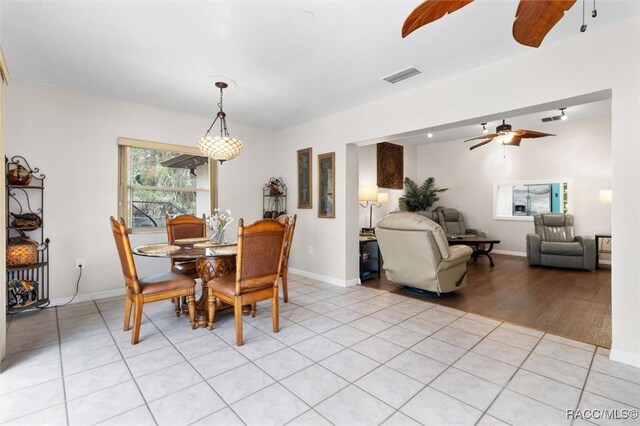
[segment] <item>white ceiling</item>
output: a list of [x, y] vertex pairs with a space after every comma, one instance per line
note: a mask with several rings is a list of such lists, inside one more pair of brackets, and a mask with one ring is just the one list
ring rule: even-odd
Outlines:
[[[330, 1], [226, 2], [186, 0], [178, 1], [29, 1], [1, 0], [1, 33], [3, 47], [12, 78], [25, 81], [197, 115], [213, 117], [219, 95], [207, 77], [214, 75], [227, 76], [238, 83], [225, 93], [225, 106], [232, 134], [234, 123], [266, 129], [278, 130], [420, 85], [531, 50], [516, 43], [511, 37], [511, 27], [518, 0], [480, 0], [402, 39], [399, 33], [404, 19], [421, 0], [373, 1]], [[598, 19], [588, 18], [589, 31], [640, 13], [640, 2], [636, 0], [598, 0]], [[565, 38], [580, 36], [582, 9], [579, 0], [547, 37], [540, 48]], [[420, 69], [423, 74], [392, 86], [380, 78], [410, 66]]]
[[[385, 138], [385, 141], [398, 142], [408, 142], [419, 146], [434, 143], [451, 142], [461, 142], [465, 140], [483, 135], [481, 123], [486, 121], [479, 121], [472, 124], [441, 126], [436, 129], [426, 129], [419, 132], [415, 132], [408, 136], [399, 135], [395, 137]], [[555, 108], [544, 108], [538, 111], [521, 115], [508, 113], [501, 116], [497, 119], [486, 119], [488, 133], [495, 133], [496, 127], [502, 123], [501, 118], [505, 119], [507, 124], [512, 125], [512, 129], [526, 129], [550, 133], [554, 133], [549, 127], [555, 128], [563, 121], [547, 122], [542, 122], [542, 118], [562, 115], [560, 110]], [[568, 121], [579, 121], [611, 116], [611, 98], [593, 102], [574, 104], [570, 103], [562, 104], [562, 107], [566, 107], [565, 113]], [[479, 141], [466, 143], [470, 146]], [[429, 132], [432, 136], [428, 137]]]

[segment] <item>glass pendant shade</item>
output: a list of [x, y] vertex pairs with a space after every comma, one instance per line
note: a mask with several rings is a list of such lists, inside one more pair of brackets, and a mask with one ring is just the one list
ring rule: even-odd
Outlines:
[[[219, 110], [216, 115], [215, 118], [203, 137], [199, 139], [198, 145], [201, 152], [211, 159], [219, 161], [221, 165], [225, 161], [231, 160], [239, 156], [243, 149], [243, 144], [241, 140], [229, 136], [226, 120], [226, 114], [223, 110], [223, 90], [229, 86], [224, 82], [216, 82], [215, 85], [220, 91], [220, 100], [218, 104]], [[219, 136], [210, 136], [209, 134], [217, 121], [220, 127], [220, 132]]]
[[225, 136], [205, 136], [200, 139], [198, 144], [201, 152], [211, 159], [222, 162], [234, 159], [240, 155], [243, 149], [243, 144], [241, 140]]

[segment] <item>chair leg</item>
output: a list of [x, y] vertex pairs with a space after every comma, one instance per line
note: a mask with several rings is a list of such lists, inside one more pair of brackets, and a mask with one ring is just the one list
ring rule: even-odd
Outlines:
[[[195, 317], [195, 299], [194, 295], [188, 295], [190, 296], [186, 296], [190, 321], [190, 326], [191, 324], [192, 329], [195, 329], [196, 324]], [[181, 299], [177, 297], [178, 301]]]
[[133, 329], [131, 337], [131, 344], [138, 344], [141, 325], [143, 306], [143, 301], [141, 296], [135, 295], [133, 302], [134, 314]]
[[278, 334], [279, 330], [279, 296], [276, 288], [272, 300], [272, 320], [273, 332]]
[[242, 305], [241, 298], [236, 297], [234, 303], [235, 328], [236, 330], [236, 342], [237, 346], [243, 346], [243, 328], [242, 309]]
[[210, 288], [209, 290], [208, 299], [208, 326], [209, 330], [213, 330], [215, 325], [214, 323], [215, 319], [215, 297], [212, 292]]
[[288, 303], [288, 292], [287, 273], [287, 269], [285, 268], [282, 272], [281, 276], [282, 276], [283, 299], [285, 303]]
[[182, 303], [181, 302], [182, 298], [180, 297], [176, 297], [171, 300], [174, 302], [174, 308], [176, 316], [176, 317], [180, 317], [181, 313], [181, 307]]
[[131, 314], [132, 304], [131, 299], [129, 299], [128, 295], [125, 295], [125, 304], [124, 321], [123, 330], [127, 332], [130, 328], [130, 324]]

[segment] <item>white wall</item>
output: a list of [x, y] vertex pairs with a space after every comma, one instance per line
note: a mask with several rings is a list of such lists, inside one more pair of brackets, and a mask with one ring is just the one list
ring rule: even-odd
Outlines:
[[[0, 292], [0, 360], [5, 357], [6, 349], [6, 292], [4, 287]], [[1, 77], [0, 80], [0, 156], [4, 157], [5, 153], [5, 142], [4, 135], [5, 131], [4, 120], [4, 97], [5, 83]], [[0, 212], [2, 212], [2, 217], [0, 220], [0, 226], [4, 231], [6, 225], [5, 208], [5, 197], [2, 197], [0, 204]], [[6, 277], [6, 253], [3, 249], [0, 255], [0, 274], [4, 277]], [[4, 247], [6, 243], [6, 235], [3, 231], [0, 237], [0, 247]], [[3, 55], [1, 46], [0, 48], [0, 56]]]
[[[291, 195], [289, 203], [290, 207], [289, 211], [298, 215], [295, 235], [289, 262], [289, 270], [300, 272], [340, 285], [345, 285], [346, 269], [345, 258], [354, 256], [353, 252], [346, 253], [348, 239], [353, 237], [356, 258], [354, 264], [357, 268], [357, 255], [358, 217], [355, 208], [358, 204], [357, 197], [357, 147], [349, 147], [349, 158], [356, 164], [347, 171], [352, 174], [352, 187], [347, 191], [346, 183], [347, 169], [347, 146], [334, 137], [330, 122], [320, 122], [317, 126], [312, 123], [303, 127], [288, 130], [285, 137], [278, 139], [278, 156], [280, 160], [280, 175], [288, 185], [288, 190]], [[336, 177], [335, 218], [317, 218], [318, 201], [318, 154], [335, 152]], [[313, 209], [297, 209], [297, 181], [296, 160], [297, 150], [312, 147], [312, 191]], [[352, 224], [348, 238], [344, 234], [347, 222]], [[347, 207], [352, 207], [353, 218], [347, 218]], [[357, 279], [357, 272], [348, 274], [351, 282]], [[354, 186], [356, 192], [347, 198], [348, 191], [353, 191]], [[342, 234], [335, 233], [337, 229], [342, 230]]]
[[[376, 185], [377, 177], [377, 148], [375, 144], [358, 147], [358, 158], [359, 180], [359, 185]], [[378, 220], [390, 212], [399, 210], [399, 205], [398, 201], [404, 191], [400, 189], [379, 188], [379, 192], [384, 192], [389, 194], [389, 202], [382, 205], [378, 208], [374, 206], [372, 216], [372, 226], [375, 227]], [[406, 176], [416, 181], [416, 169], [417, 147], [411, 143], [395, 141], [392, 143], [404, 146], [403, 153], [403, 166], [404, 172], [403, 181]], [[360, 228], [365, 227], [369, 227], [369, 207], [359, 209], [359, 220]]]
[[[122, 277], [108, 221], [109, 216], [117, 214], [118, 155], [117, 138], [121, 136], [139, 139], [194, 146], [210, 124], [210, 118], [190, 116], [143, 106], [86, 96], [75, 93], [12, 81], [5, 91], [5, 107], [7, 155], [22, 155], [45, 174], [45, 235], [50, 238], [50, 295], [52, 299], [67, 298], [74, 294], [76, 278], [75, 258], [85, 258], [86, 262], [79, 294], [96, 293], [112, 290], [123, 291]], [[245, 142], [245, 150], [240, 157], [218, 167], [218, 205], [230, 209], [236, 217], [252, 221], [262, 217], [261, 187], [277, 169], [273, 133], [234, 125], [230, 116], [230, 133]], [[167, 271], [167, 260], [136, 258], [139, 275]], [[159, 233], [131, 236], [132, 244], [167, 241], [164, 229]]]
[[[640, 134], [640, 19], [635, 17], [604, 28], [587, 32], [565, 41], [531, 50], [526, 53], [443, 80], [341, 112], [278, 133], [279, 151], [284, 162], [282, 174], [293, 179], [295, 175], [295, 150], [310, 146], [314, 147], [314, 152], [337, 151], [337, 191], [339, 195], [357, 191], [357, 179], [345, 180], [351, 170], [358, 167], [357, 156], [351, 156], [344, 162], [345, 145], [365, 141], [381, 141], [390, 136], [515, 110], [606, 90], [612, 90], [612, 187], [615, 199], [612, 212], [612, 229], [614, 242], [612, 285], [613, 359], [640, 366], [640, 340], [637, 326], [640, 322], [640, 288], [637, 284], [640, 265], [635, 259], [640, 230], [637, 214], [640, 209], [640, 200], [636, 195], [640, 180], [640, 145], [632, 135]], [[315, 212], [296, 210], [302, 217], [296, 242], [313, 246], [316, 254], [308, 256], [306, 250], [293, 252], [291, 266], [347, 282], [357, 277], [357, 245], [350, 240], [357, 238], [358, 204], [356, 198], [338, 205], [336, 220], [316, 219]]]
[[536, 129], [558, 135], [554, 137], [523, 140], [520, 147], [503, 147], [497, 144], [490, 144], [472, 151], [461, 140], [418, 146], [418, 180], [433, 176], [440, 187], [449, 187], [448, 191], [441, 194], [439, 205], [456, 208], [464, 214], [467, 227], [486, 230], [490, 236], [502, 240], [495, 249], [524, 253], [526, 249], [525, 235], [533, 231], [533, 221], [493, 220], [493, 182], [527, 180], [546, 180], [569, 177], [573, 182], [571, 193], [572, 212], [575, 216], [575, 230], [578, 235], [610, 234], [611, 228], [611, 206], [600, 204], [598, 198], [598, 190], [611, 188], [611, 121], [609, 117], [579, 121], [571, 120], [545, 124]]

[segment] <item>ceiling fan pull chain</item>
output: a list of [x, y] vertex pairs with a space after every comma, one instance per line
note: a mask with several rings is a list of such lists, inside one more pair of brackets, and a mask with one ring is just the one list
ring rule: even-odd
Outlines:
[[587, 26], [585, 23], [585, 0], [582, 0], [582, 25], [580, 28], [580, 32], [585, 32], [587, 28]]
[[593, 9], [591, 14], [592, 18], [596, 18], [597, 17], [596, 0], [594, 0], [593, 3]]

